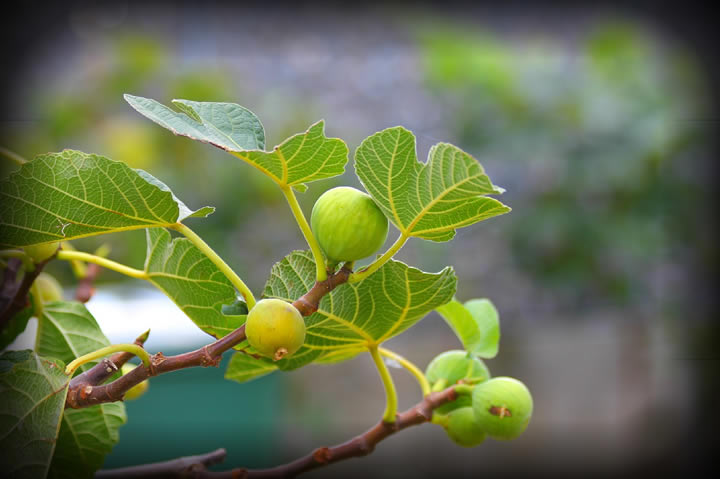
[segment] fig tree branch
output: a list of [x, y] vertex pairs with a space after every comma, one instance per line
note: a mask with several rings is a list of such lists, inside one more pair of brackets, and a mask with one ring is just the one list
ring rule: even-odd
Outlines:
[[100, 470], [95, 475], [96, 479], [154, 478], [169, 477], [193, 477], [197, 474], [207, 470], [207, 467], [224, 461], [226, 454], [225, 449], [219, 449], [205, 454], [185, 457], [157, 463], [107, 470]]
[[[406, 428], [431, 421], [434, 410], [446, 403], [454, 400], [458, 397], [454, 386], [441, 391], [431, 393], [413, 407], [397, 415], [394, 424], [381, 421], [366, 432], [338, 445], [318, 448], [306, 455], [286, 464], [267, 469], [254, 469], [250, 470], [242, 468], [217, 472], [199, 468], [195, 470], [187, 468], [179, 470], [171, 465], [174, 461], [129, 467], [118, 470], [100, 471], [95, 477], [105, 479], [119, 477], [173, 478], [190, 477], [201, 479], [261, 479], [288, 478], [347, 459], [369, 455], [382, 440]], [[108, 475], [122, 470], [125, 476]], [[186, 461], [191, 458], [182, 458], [175, 461]]]
[[[223, 353], [237, 345], [246, 339], [244, 324], [237, 329], [220, 339], [197, 350], [174, 356], [165, 357], [161, 352], [150, 356], [150, 367], [137, 367], [127, 374], [108, 384], [99, 385], [86, 381], [71, 381], [66, 401], [66, 408], [83, 408], [98, 404], [122, 400], [125, 393], [132, 387], [153, 376], [190, 367], [199, 367], [218, 366]], [[351, 272], [348, 268], [343, 267], [337, 272], [329, 276], [327, 280], [317, 283], [304, 295], [293, 303], [303, 316], [308, 316], [317, 310], [321, 298], [338, 286], [346, 282]]]
[[21, 259], [12, 257], [8, 262], [7, 268], [5, 268], [0, 289], [0, 329], [4, 328], [7, 322], [16, 314], [25, 308], [29, 304], [28, 293], [35, 280], [45, 266], [54, 256], [39, 263], [35, 263], [33, 271], [29, 271], [26, 269], [21, 280], [17, 281], [17, 275], [22, 264]]

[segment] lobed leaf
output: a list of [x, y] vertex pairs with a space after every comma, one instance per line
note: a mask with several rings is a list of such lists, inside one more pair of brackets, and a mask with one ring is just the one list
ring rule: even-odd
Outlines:
[[[97, 405], [81, 409], [67, 409], [62, 418], [57, 444], [48, 473], [49, 478], [91, 478], [102, 465], [105, 457], [119, 440], [118, 430], [127, 420], [124, 404], [120, 402]], [[41, 355], [57, 358], [67, 363], [80, 356], [109, 345], [109, 341], [104, 335], [93, 317], [82, 303], [57, 301], [45, 304], [39, 320], [39, 333], [35, 350]], [[96, 363], [86, 363], [79, 368], [83, 371], [87, 370]]]
[[[439, 273], [426, 273], [397, 261], [391, 260], [375, 273], [361, 282], [341, 285], [322, 298], [317, 312], [305, 318], [307, 328], [305, 344], [291, 357], [272, 363], [282, 370], [292, 370], [313, 362], [324, 363], [338, 362], [349, 359], [405, 331], [432, 310], [451, 300], [456, 288], [456, 278], [450, 266]], [[279, 298], [291, 302], [303, 295], [314, 285], [315, 263], [309, 251], [295, 251], [274, 265], [263, 296]], [[233, 369], [254, 361], [265, 361], [244, 357], [235, 367], [232, 363], [226, 376], [234, 378], [241, 373]]]
[[265, 174], [282, 187], [293, 187], [301, 192], [307, 188], [304, 183], [341, 175], [348, 160], [348, 148], [343, 140], [325, 137], [324, 122], [320, 121], [314, 124], [305, 132], [290, 137], [271, 151], [265, 151], [265, 134], [261, 123], [253, 113], [239, 105], [231, 103], [197, 102], [185, 100], [173, 100], [173, 104], [182, 112], [176, 112], [154, 100], [125, 94], [125, 99], [138, 112], [176, 134], [207, 143], [222, 149], [245, 161]]
[[3, 352], [0, 356], [0, 452], [0, 469], [6, 477], [21, 478], [33, 478], [46, 476], [56, 445], [60, 420], [63, 413], [70, 378], [64, 374], [64, 363], [57, 361], [43, 358], [28, 350]]
[[217, 338], [223, 337], [244, 323], [246, 315], [237, 315], [223, 314], [223, 305], [233, 305], [237, 300], [237, 294], [234, 287], [224, 274], [213, 264], [211, 260], [186, 238], [171, 239], [170, 232], [161, 228], [146, 229], [147, 243], [147, 254], [145, 264], [145, 270], [148, 274], [150, 282], [163, 291], [200, 329]]
[[490, 300], [486, 299], [472, 299], [463, 304], [455, 300], [437, 308], [438, 313], [444, 318], [463, 345], [465, 350], [483, 358], [493, 358], [497, 355], [500, 335], [498, 312]]
[[166, 185], [142, 170], [133, 170], [123, 163], [100, 156], [72, 150], [39, 155], [0, 183], [0, 246], [19, 247], [134, 229], [172, 225], [190, 216], [205, 216], [213, 211], [209, 206], [193, 212], [173, 195]]
[[510, 211], [509, 207], [486, 195], [503, 193], [503, 189], [492, 184], [479, 162], [471, 156], [451, 144], [439, 143], [431, 147], [426, 165], [417, 161], [415, 135], [401, 126], [384, 130], [366, 138], [356, 150], [355, 159], [356, 172], [365, 188], [388, 218], [405, 236], [413, 236], [434, 241], [447, 241], [453, 238], [457, 229]]

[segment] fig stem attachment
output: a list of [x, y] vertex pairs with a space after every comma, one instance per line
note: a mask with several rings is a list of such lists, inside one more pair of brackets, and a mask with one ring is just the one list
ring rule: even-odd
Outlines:
[[358, 282], [366, 278], [377, 270], [396, 254], [405, 243], [409, 237], [404, 233], [402, 233], [395, 242], [382, 256], [378, 258], [366, 267], [357, 272], [351, 274], [348, 280], [348, 283]]
[[96, 264], [103, 267], [134, 278], [148, 280], [149, 276], [145, 271], [130, 267], [120, 263], [110, 260], [106, 258], [88, 253], [77, 251], [60, 250], [57, 254], [57, 258], [60, 259], [70, 261], [82, 261]]
[[188, 227], [181, 223], [176, 223], [170, 227], [182, 234], [192, 242], [211, 262], [217, 266], [244, 298], [249, 310], [255, 306], [256, 301], [251, 291], [238, 275], [225, 262], [204, 240]]
[[369, 346], [369, 351], [377, 368], [384, 386], [386, 394], [386, 406], [382, 420], [385, 423], [393, 424], [396, 420], [398, 401], [396, 389], [391, 376], [381, 356], [377, 345]]
[[444, 390], [447, 386], [448, 381], [444, 378], [439, 378], [434, 384], [432, 388], [432, 392], [436, 392]]
[[421, 370], [413, 363], [402, 356], [390, 350], [380, 347], [379, 350], [380, 354], [396, 361], [413, 375], [418, 382], [422, 391], [423, 397], [428, 395], [431, 391], [430, 385], [427, 379]]
[[321, 282], [327, 280], [327, 274], [325, 262], [322, 250], [309, 225], [300, 207], [292, 187], [288, 186], [281, 187], [295, 219], [302, 232], [304, 237], [310, 248], [316, 264], [316, 281]]
[[151, 367], [151, 362], [149, 354], [143, 348], [136, 344], [118, 344], [108, 346], [79, 357], [68, 364], [65, 370], [66, 375], [71, 376], [77, 368], [84, 364], [117, 352], [127, 352], [132, 354], [141, 359], [145, 367]]

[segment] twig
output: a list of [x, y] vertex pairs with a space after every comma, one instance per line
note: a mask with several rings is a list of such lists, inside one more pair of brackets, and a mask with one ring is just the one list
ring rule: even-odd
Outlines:
[[95, 475], [96, 479], [152, 478], [181, 477], [192, 477], [196, 474], [207, 470], [207, 467], [224, 461], [226, 454], [226, 449], [219, 449], [202, 455], [184, 457], [168, 461], [138, 466], [127, 467], [123, 468], [98, 471]]
[[17, 313], [25, 308], [29, 304], [28, 293], [33, 283], [44, 267], [48, 262], [54, 258], [54, 255], [41, 262], [36, 263], [33, 271], [25, 271], [22, 280], [18, 282], [16, 278], [21, 262], [18, 258], [10, 258], [3, 278], [2, 293], [2, 304], [0, 304], [0, 330]]
[[[132, 387], [153, 376], [181, 369], [192, 367], [199, 367], [218, 366], [223, 353], [245, 340], [245, 324], [220, 339], [197, 350], [174, 356], [166, 357], [161, 352], [151, 356], [150, 367], [138, 367], [129, 373], [108, 384], [98, 385], [86, 381], [75, 383], [74, 379], [70, 384], [66, 402], [66, 408], [82, 408], [98, 404], [122, 400], [125, 393]], [[338, 286], [346, 282], [351, 272], [350, 268], [344, 267], [322, 282], [318, 282], [304, 295], [293, 303], [303, 316], [308, 316], [317, 310], [321, 298]]]
[[75, 299], [83, 303], [87, 303], [91, 299], [95, 292], [94, 283], [95, 280], [102, 270], [100, 266], [93, 263], [88, 264], [86, 272], [79, 282], [75, 295]]
[[389, 436], [406, 428], [431, 421], [433, 410], [458, 397], [454, 386], [441, 391], [431, 393], [415, 406], [397, 415], [396, 421], [392, 424], [381, 421], [364, 433], [350, 440], [335, 446], [318, 448], [305, 456], [286, 464], [271, 468], [250, 470], [242, 468], [216, 472], [199, 469], [191, 471], [170, 466], [176, 462], [189, 459], [183, 458], [168, 462], [122, 468], [126, 476], [113, 476], [105, 475], [116, 471], [100, 471], [95, 478], [112, 479], [116, 477], [147, 478], [173, 478], [190, 477], [198, 479], [266, 479], [295, 477], [303, 473], [350, 458], [365, 456], [373, 452], [377, 444]]

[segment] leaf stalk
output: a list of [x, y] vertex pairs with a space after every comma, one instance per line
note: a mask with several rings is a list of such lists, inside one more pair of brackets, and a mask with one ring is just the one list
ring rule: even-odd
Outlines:
[[327, 274], [326, 267], [322, 250], [309, 225], [300, 207], [294, 192], [290, 186], [285, 186], [281, 188], [287, 200], [296, 221], [302, 232], [304, 237], [310, 248], [316, 264], [316, 281], [321, 282], [327, 280]]
[[369, 351], [377, 368], [384, 386], [386, 395], [386, 406], [382, 420], [385, 423], [394, 423], [396, 420], [398, 401], [396, 389], [391, 376], [379, 352], [378, 346], [369, 346]]
[[389, 260], [401, 249], [409, 237], [404, 233], [402, 233], [395, 242], [382, 256], [378, 258], [369, 265], [361, 270], [350, 275], [348, 282], [353, 283], [363, 280], [376, 271]]
[[77, 358], [68, 364], [65, 370], [66, 375], [72, 375], [77, 368], [84, 364], [117, 352], [127, 352], [133, 354], [142, 360], [145, 367], [151, 367], [151, 362], [149, 354], [140, 346], [136, 344], [118, 344], [105, 347]]
[[396, 361], [413, 375], [418, 382], [421, 388], [423, 396], [427, 396], [431, 391], [431, 387], [423, 372], [413, 363], [402, 356], [390, 350], [380, 347], [379, 350], [380, 354]]

